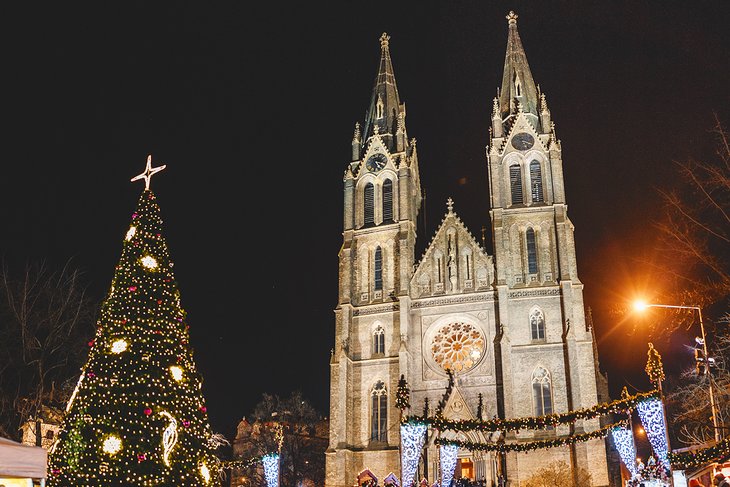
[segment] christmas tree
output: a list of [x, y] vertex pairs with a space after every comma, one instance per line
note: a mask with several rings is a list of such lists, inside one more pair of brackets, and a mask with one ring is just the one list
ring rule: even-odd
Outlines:
[[67, 408], [64, 424], [50, 455], [49, 486], [220, 486], [206, 406], [201, 392], [202, 380], [193, 360], [185, 311], [181, 308], [179, 291], [174, 277], [173, 266], [163, 234], [159, 206], [149, 186], [150, 177], [166, 166], [152, 168], [149, 156], [146, 171], [132, 180], [144, 179], [146, 184], [123, 241], [123, 249], [108, 295], [102, 305], [96, 334], [90, 345], [89, 356]]

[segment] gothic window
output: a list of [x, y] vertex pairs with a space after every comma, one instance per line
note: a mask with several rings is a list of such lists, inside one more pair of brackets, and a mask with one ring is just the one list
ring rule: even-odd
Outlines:
[[479, 362], [486, 352], [486, 340], [484, 335], [478, 327], [469, 323], [457, 322], [441, 326], [433, 337], [431, 345], [431, 351], [434, 362], [444, 370], [448, 369], [457, 374], [473, 369]]
[[393, 223], [393, 185], [392, 180], [386, 179], [383, 184], [383, 190], [382, 188], [383, 198], [383, 223]]
[[378, 381], [373, 388], [371, 394], [371, 432], [370, 441], [387, 442], [387, 392], [385, 385], [382, 381]]
[[538, 367], [533, 373], [532, 379], [533, 399], [535, 412], [535, 416], [540, 416], [552, 414], [553, 410], [552, 404], [551, 385], [551, 380], [549, 372], [544, 367]]
[[378, 246], [375, 251], [374, 262], [374, 290], [382, 290], [383, 286], [382, 273], [382, 249]]
[[537, 259], [537, 252], [535, 232], [532, 228], [529, 228], [526, 233], [527, 258], [528, 262], [528, 274], [535, 274], [538, 272]]
[[515, 164], [510, 167], [510, 184], [512, 204], [523, 204], [523, 194], [521, 173], [521, 169], [519, 164]]
[[364, 226], [370, 226], [374, 224], [374, 187], [372, 183], [367, 183], [364, 189]]
[[530, 164], [530, 170], [531, 190], [532, 202], [540, 202], [544, 201], [542, 180], [540, 162], [534, 159]]
[[380, 119], [383, 118], [384, 114], [384, 104], [380, 95], [378, 95], [378, 100], [376, 106], [376, 118]]
[[373, 335], [373, 354], [385, 354], [385, 348], [384, 331], [382, 327], [378, 326], [375, 331]]
[[543, 313], [540, 309], [536, 309], [531, 312], [530, 317], [531, 336], [532, 340], [545, 340], [545, 322]]

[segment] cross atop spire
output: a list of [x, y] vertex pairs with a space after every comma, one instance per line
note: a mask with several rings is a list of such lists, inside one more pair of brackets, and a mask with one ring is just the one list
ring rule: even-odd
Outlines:
[[515, 24], [517, 23], [518, 16], [514, 11], [510, 11], [506, 18], [508, 21], [508, 25]]
[[157, 173], [165, 169], [166, 165], [152, 168], [151, 163], [151, 155], [148, 155], [146, 165], [145, 171], [142, 173], [134, 177], [129, 181], [133, 182], [141, 179], [145, 179], [145, 189], [148, 190], [150, 189], [150, 181], [152, 176]]
[[452, 198], [450, 196], [447, 200], [447, 208], [449, 213], [452, 213], [453, 211], [453, 205], [454, 203]]
[[388, 48], [390, 36], [387, 33], [383, 32], [380, 38], [381, 45], [381, 49], [385, 49]]

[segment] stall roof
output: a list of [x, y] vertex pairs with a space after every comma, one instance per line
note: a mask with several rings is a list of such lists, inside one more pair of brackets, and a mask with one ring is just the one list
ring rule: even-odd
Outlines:
[[47, 475], [47, 452], [42, 448], [34, 446], [27, 446], [5, 438], [0, 437], [0, 477], [15, 477], [37, 479], [44, 479]]

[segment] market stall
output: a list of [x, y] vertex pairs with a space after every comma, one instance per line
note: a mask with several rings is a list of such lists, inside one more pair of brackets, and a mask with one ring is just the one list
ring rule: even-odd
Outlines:
[[28, 446], [0, 437], [0, 486], [9, 487], [32, 487], [35, 482], [39, 482], [42, 487], [45, 483], [47, 468], [47, 453], [42, 447]]

